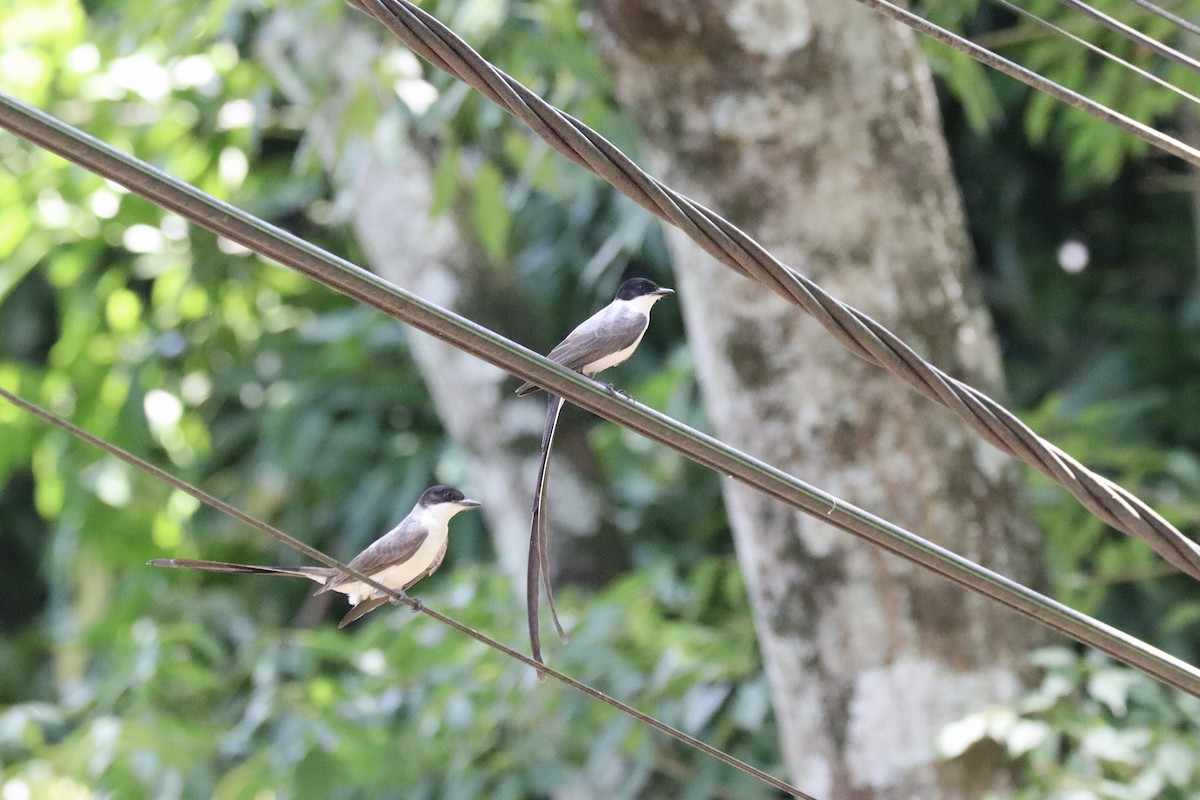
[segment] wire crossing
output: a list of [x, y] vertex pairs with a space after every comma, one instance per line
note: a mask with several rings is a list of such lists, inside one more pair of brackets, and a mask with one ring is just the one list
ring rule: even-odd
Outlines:
[[[347, 0], [378, 19], [419, 55], [465, 82], [530, 125], [541, 138], [569, 159], [601, 176], [628, 197], [680, 229], [723, 264], [759, 282], [809, 314], [852, 353], [891, 372], [926, 397], [951, 409], [983, 440], [1030, 465], [1068, 490], [1088, 511], [1116, 529], [1141, 539], [1179, 569], [1200, 581], [1200, 548], [1133, 494], [1086, 467], [1038, 435], [996, 401], [927, 362], [891, 331], [861, 312], [832, 297], [812, 281], [779, 261], [755, 240], [722, 217], [657, 181], [598, 133], [553, 106], [491, 64], [448, 28], [407, 0]], [[916, 16], [883, 0], [859, 0], [874, 6], [887, 6], [902, 15]], [[1186, 152], [1200, 160], [1200, 152], [1178, 142]]]
[[322, 564], [344, 572], [382, 592], [396, 602], [401, 603], [503, 654], [603, 703], [696, 750], [801, 800], [817, 800], [813, 796], [733, 756], [549, 666], [535, 662], [532, 658], [461, 622], [430, 608], [402, 591], [391, 589], [319, 550], [223, 501], [199, 488], [9, 391], [0, 386], [0, 396], [20, 408], [187, 494], [207, 505], [267, 535]]
[[1200, 697], [1200, 670], [1125, 633], [1070, 608], [857, 507], [635, 401], [615, 399], [602, 384], [564, 367], [471, 321], [416, 296], [355, 265], [213, 197], [38, 110], [0, 92], [0, 125], [206, 228], [398, 320], [445, 341], [519, 377], [532, 382], [594, 414], [636, 432], [684, 456], [942, 576], [957, 585], [982, 594], [1025, 616], [1193, 696]]

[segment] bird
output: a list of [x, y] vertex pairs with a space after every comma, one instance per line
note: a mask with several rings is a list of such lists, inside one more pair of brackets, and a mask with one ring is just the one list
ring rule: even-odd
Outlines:
[[[581, 323], [548, 354], [549, 359], [589, 377], [626, 361], [638, 347], [648, 327], [651, 310], [657, 301], [675, 292], [671, 289], [659, 286], [649, 279], [639, 277], [623, 281], [612, 302]], [[549, 575], [549, 564], [545, 517], [545, 500], [549, 455], [563, 402], [561, 397], [548, 393], [547, 411], [541, 446], [541, 458], [534, 492], [527, 574], [527, 610], [532, 654], [537, 663], [543, 663], [538, 626], [539, 580], [544, 587], [554, 623], [560, 639], [566, 639], [555, 608]], [[515, 391], [519, 397], [542, 391], [534, 382], [525, 382]]]
[[[438, 569], [447, 551], [449, 520], [461, 511], [481, 506], [480, 502], [469, 499], [458, 489], [443, 485], [436, 485], [425, 490], [412, 510], [399, 524], [375, 541], [349, 562], [348, 567], [402, 593]], [[253, 565], [190, 559], [154, 559], [147, 563], [152, 566], [196, 569], [210, 572], [264, 574], [302, 577], [321, 584], [314, 594], [332, 591], [345, 594], [353, 607], [338, 624], [341, 628], [388, 602], [390, 597], [346, 572], [330, 567]]]

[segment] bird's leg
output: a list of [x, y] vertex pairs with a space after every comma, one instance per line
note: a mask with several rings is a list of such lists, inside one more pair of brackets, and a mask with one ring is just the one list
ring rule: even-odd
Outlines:
[[612, 384], [613, 383], [601, 382], [602, 384], [612, 396], [623, 398], [632, 402], [633, 398], [628, 393]]
[[394, 596], [389, 596], [389, 602], [394, 605], [399, 605], [404, 604], [409, 606], [413, 613], [417, 613], [424, 610], [424, 606], [420, 600], [409, 595], [405, 592], [401, 590], [397, 590], [398, 597]]

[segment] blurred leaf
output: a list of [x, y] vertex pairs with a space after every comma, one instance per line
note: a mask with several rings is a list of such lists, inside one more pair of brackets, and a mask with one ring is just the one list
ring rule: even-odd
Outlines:
[[498, 262], [502, 261], [505, 255], [511, 216], [508, 210], [504, 197], [504, 181], [498, 169], [490, 163], [483, 163], [475, 173], [473, 197], [474, 216], [480, 241], [485, 251], [492, 260]]
[[[1018, 797], [1025, 799], [1070, 796], [1082, 792], [1098, 797], [1177, 800], [1193, 796], [1200, 786], [1196, 768], [1200, 747], [1193, 733], [1200, 718], [1200, 702], [1182, 697], [1142, 674], [1094, 655], [1080, 656], [1062, 648], [1040, 651], [1034, 659], [1043, 670], [1042, 685], [1018, 703], [1019, 717], [1002, 730], [989, 729], [987, 735], [1006, 746], [1020, 772]], [[966, 720], [952, 724], [951, 729], [967, 724]]]
[[460, 172], [459, 149], [449, 142], [441, 149], [434, 172], [434, 197], [430, 212], [430, 217], [436, 217], [446, 213], [457, 196], [459, 188]]

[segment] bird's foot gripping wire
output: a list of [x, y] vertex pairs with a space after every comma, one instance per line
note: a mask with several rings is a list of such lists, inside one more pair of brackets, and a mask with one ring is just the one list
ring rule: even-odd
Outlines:
[[633, 400], [632, 396], [623, 390], [610, 383], [602, 382], [604, 386], [611, 396], [622, 398], [629, 401]]
[[404, 604], [408, 605], [413, 613], [417, 613], [423, 611], [425, 607], [420, 600], [407, 594], [406, 592], [400, 591], [398, 597], [390, 597], [389, 602], [394, 605], [399, 605]]

